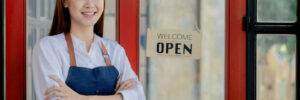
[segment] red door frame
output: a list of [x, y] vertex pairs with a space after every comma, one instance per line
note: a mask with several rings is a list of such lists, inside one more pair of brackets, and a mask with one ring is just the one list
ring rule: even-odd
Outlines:
[[117, 41], [123, 46], [125, 50], [132, 67], [132, 69], [137, 73], [135, 74], [139, 75], [139, 31], [139, 0], [117, 0]]
[[[6, 100], [26, 100], [26, 0], [20, 0], [16, 1], [12, 0], [6, 0], [6, 38], [6, 59]], [[129, 60], [132, 66], [132, 68], [138, 75], [139, 71], [138, 65], [139, 59], [139, 0], [117, 0], [117, 39], [124, 48], [127, 54]]]
[[17, 0], [19, 1], [11, 0], [6, 0], [6, 35], [6, 49], [6, 56], [5, 54], [6, 60], [6, 100], [19, 100], [26, 99], [26, 68], [26, 0]]
[[246, 0], [226, 0], [226, 48], [225, 52], [226, 57], [225, 59], [226, 63], [225, 67], [226, 71], [225, 78], [225, 96], [226, 100], [246, 100], [246, 33], [243, 29], [243, 18], [246, 14]]

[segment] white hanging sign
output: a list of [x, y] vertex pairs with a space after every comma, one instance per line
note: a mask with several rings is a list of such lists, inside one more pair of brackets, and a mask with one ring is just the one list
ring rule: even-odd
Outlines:
[[148, 29], [147, 34], [146, 55], [149, 57], [176, 57], [191, 58], [196, 59], [200, 58], [201, 42], [201, 36], [199, 31], [194, 31], [174, 30], [158, 30]]

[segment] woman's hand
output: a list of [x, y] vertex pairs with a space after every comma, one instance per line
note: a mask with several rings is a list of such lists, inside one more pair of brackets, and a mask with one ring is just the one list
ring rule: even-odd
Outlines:
[[125, 81], [121, 83], [120, 82], [123, 76], [123, 73], [121, 74], [120, 75], [116, 85], [115, 92], [116, 93], [123, 90], [128, 90], [133, 88], [137, 85], [137, 81], [133, 78]]
[[[53, 75], [49, 75], [48, 77], [53, 80], [57, 82], [60, 85], [58, 86], [53, 86], [53, 87], [48, 89], [47, 91], [46, 89], [45, 95], [47, 95], [45, 99], [45, 100], [49, 100], [54, 97], [61, 97], [56, 100], [85, 100], [86, 96], [78, 94], [78, 93], [74, 91], [70, 88], [62, 81], [57, 77]], [[53, 94], [50, 94], [51, 93]]]

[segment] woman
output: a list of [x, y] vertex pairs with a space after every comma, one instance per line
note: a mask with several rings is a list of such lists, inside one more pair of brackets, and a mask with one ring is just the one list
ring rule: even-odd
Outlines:
[[105, 0], [56, 0], [56, 4], [53, 21], [49, 36], [43, 38], [37, 42], [33, 51], [33, 70], [34, 86], [36, 94], [36, 98], [39, 100], [48, 100], [52, 99], [65, 100], [144, 100], [145, 98], [142, 86], [133, 70], [132, 70], [124, 49], [116, 42], [108, 39], [101, 38], [103, 31]]

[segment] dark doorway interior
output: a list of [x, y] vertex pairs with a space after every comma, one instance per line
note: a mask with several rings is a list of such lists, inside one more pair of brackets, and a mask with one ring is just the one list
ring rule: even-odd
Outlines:
[[0, 3], [0, 58], [1, 56], [0, 61], [0, 82], [1, 86], [0, 91], [1, 89], [0, 93], [0, 97], [3, 97], [0, 99], [4, 100], [4, 0], [1, 0]]

